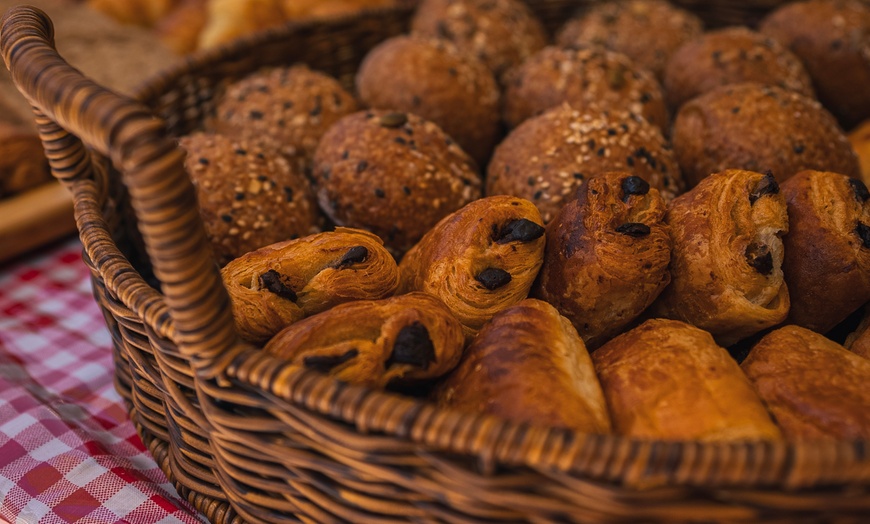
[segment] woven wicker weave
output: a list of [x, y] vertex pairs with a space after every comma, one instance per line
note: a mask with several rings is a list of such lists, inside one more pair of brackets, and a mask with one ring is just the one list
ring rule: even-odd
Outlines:
[[[818, 444], [745, 443], [719, 444], [648, 442], [512, 424], [490, 417], [448, 412], [421, 401], [347, 385], [285, 364], [240, 343], [234, 331], [227, 297], [210, 257], [193, 192], [173, 138], [197, 128], [212, 109], [214, 97], [227, 82], [264, 66], [304, 61], [341, 79], [348, 88], [361, 57], [377, 42], [405, 30], [411, 11], [407, 7], [330, 22], [281, 28], [196, 57], [150, 81], [133, 101], [112, 94], [69, 67], [54, 50], [51, 23], [43, 12], [30, 8], [13, 8], [3, 19], [0, 47], [17, 86], [30, 101], [55, 175], [73, 192], [86, 263], [92, 268], [95, 296], [104, 313], [115, 344], [116, 383], [146, 444], [179, 491], [213, 522], [350, 522], [611, 521], [662, 520], [733, 521], [855, 518], [870, 514], [870, 459], [867, 441]], [[752, 21], [773, 3], [691, 2], [710, 24]], [[585, 2], [537, 1], [532, 5], [551, 28]]]

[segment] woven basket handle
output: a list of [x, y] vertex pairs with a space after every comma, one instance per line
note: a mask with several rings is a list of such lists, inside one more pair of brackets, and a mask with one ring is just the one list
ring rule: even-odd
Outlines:
[[196, 203], [194, 189], [184, 169], [184, 154], [167, 135], [165, 123], [142, 104], [114, 93], [88, 79], [59, 56], [54, 46], [53, 24], [44, 12], [28, 5], [9, 9], [0, 23], [0, 49], [17, 88], [31, 104], [40, 122], [40, 132], [56, 177], [68, 181], [91, 175], [93, 167], [89, 162], [62, 162], [68, 158], [87, 159], [83, 144], [108, 157], [123, 175], [154, 272], [163, 285], [162, 290], [176, 330], [179, 349], [203, 377], [209, 378], [220, 373], [238, 342], [228, 297], [210, 251]]

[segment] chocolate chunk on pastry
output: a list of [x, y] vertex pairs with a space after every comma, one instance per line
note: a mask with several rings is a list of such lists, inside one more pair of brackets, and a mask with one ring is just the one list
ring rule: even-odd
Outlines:
[[545, 242], [541, 216], [532, 203], [519, 198], [504, 196], [496, 196], [477, 200], [443, 219], [406, 254], [399, 265], [400, 277], [399, 292], [424, 291], [439, 297], [462, 323], [466, 334], [472, 336], [499, 311], [526, 298], [542, 263]]
[[766, 335], [752, 350], [741, 366], [788, 440], [817, 440], [821, 439], [848, 440], [870, 439], [870, 388], [866, 387], [870, 379], [870, 361], [851, 353], [841, 346], [812, 331], [796, 326], [786, 326]]
[[782, 436], [738, 365], [724, 348], [717, 346], [710, 334], [680, 321], [653, 319], [612, 340], [593, 353], [592, 357], [610, 412], [615, 431], [626, 436], [644, 439], [717, 441], [747, 440], [777, 440]]
[[578, 190], [578, 198], [570, 201], [547, 227], [545, 257], [533, 294], [552, 304], [573, 323], [589, 348], [594, 349], [616, 335], [650, 305], [670, 281], [668, 268], [672, 243], [664, 219], [666, 205], [657, 191], [641, 178], [627, 173], [613, 172], [591, 178]]
[[685, 321], [711, 333], [721, 345], [727, 346], [784, 320], [789, 310], [789, 294], [782, 274], [783, 244], [781, 237], [788, 229], [785, 200], [773, 176], [741, 170], [728, 170], [708, 177], [693, 189], [671, 202], [666, 215], [673, 242], [671, 261], [671, 283], [652, 306], [651, 315]]
[[789, 233], [784, 239], [785, 252], [783, 268], [792, 303], [787, 322], [822, 333], [827, 332], [870, 299], [870, 193], [862, 181], [836, 173], [813, 171], [802, 171], [782, 184], [781, 189], [788, 205]]
[[534, 299], [527, 299], [498, 313], [480, 332], [466, 352], [459, 366], [439, 387], [435, 396], [440, 405], [463, 411], [495, 415], [509, 420], [537, 425], [567, 428], [587, 433], [610, 433], [611, 425], [605, 402], [587, 350], [571, 323], [548, 304]]
[[430, 380], [446, 374], [459, 363], [464, 345], [463, 328], [439, 299], [424, 293], [411, 293], [404, 295], [375, 301], [364, 300], [345, 303], [288, 326], [269, 341], [264, 350], [273, 355], [304, 367], [321, 371], [345, 382], [380, 387], [391, 385], [410, 385]]
[[354, 300], [386, 298], [393, 295], [398, 285], [398, 269], [394, 259], [386, 250], [378, 237], [365, 231], [338, 227], [335, 232], [326, 232], [268, 246], [235, 259], [221, 270], [222, 278], [231, 298], [235, 322], [241, 337], [254, 343], [263, 343], [285, 327], [303, 318], [323, 311], [342, 303]]

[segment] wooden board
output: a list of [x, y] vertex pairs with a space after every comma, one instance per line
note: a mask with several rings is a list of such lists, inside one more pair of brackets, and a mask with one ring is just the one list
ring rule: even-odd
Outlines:
[[73, 203], [69, 191], [59, 183], [54, 181], [12, 197], [0, 200], [0, 262], [4, 262], [45, 244], [71, 234], [77, 230], [73, 215]]

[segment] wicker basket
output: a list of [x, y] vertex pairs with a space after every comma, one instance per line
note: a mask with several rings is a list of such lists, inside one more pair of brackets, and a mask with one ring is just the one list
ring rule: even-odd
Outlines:
[[[0, 46], [15, 83], [31, 103], [54, 173], [74, 194], [77, 222], [93, 278], [94, 294], [113, 336], [118, 388], [144, 441], [182, 494], [213, 522], [348, 522], [613, 521], [660, 520], [733, 521], [859, 520], [870, 512], [870, 460], [867, 441], [822, 444], [651, 442], [513, 424], [495, 418], [444, 411], [421, 401], [348, 385], [286, 365], [239, 342], [234, 330], [227, 297], [209, 253], [192, 189], [173, 138], [197, 128], [213, 108], [214, 97], [228, 82], [263, 66], [305, 61], [351, 85], [354, 70], [372, 45], [406, 29], [411, 9], [407, 7], [318, 24], [287, 26], [196, 57], [150, 81], [133, 100], [122, 98], [93, 83], [65, 63], [54, 49], [51, 23], [42, 11], [23, 7], [10, 10], [3, 21]], [[771, 2], [691, 2], [711, 25], [755, 21]], [[585, 1], [540, 1], [532, 4], [552, 28]]]

